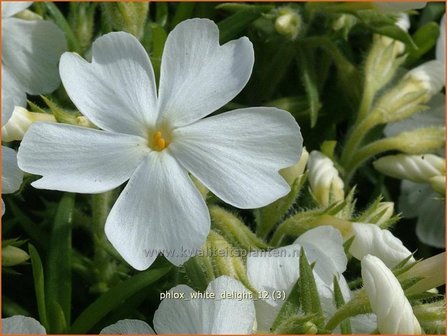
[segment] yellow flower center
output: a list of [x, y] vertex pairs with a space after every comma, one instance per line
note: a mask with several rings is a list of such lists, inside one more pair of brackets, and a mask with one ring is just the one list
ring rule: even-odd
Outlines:
[[151, 149], [157, 151], [162, 151], [169, 146], [169, 145], [172, 141], [171, 135], [169, 131], [162, 129], [158, 128], [149, 135], [149, 142], [148, 144]]

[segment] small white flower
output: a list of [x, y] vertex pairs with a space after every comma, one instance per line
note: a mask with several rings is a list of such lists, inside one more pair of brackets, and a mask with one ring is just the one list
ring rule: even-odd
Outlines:
[[438, 94], [445, 85], [445, 70], [444, 72], [445, 65], [441, 62], [437, 60], [431, 60], [411, 70], [405, 75], [404, 79], [411, 80], [417, 85], [419, 85], [426, 90], [429, 94], [431, 96]]
[[32, 185], [39, 188], [85, 193], [98, 193], [113, 189], [130, 179], [108, 216], [105, 228], [108, 239], [128, 263], [138, 270], [144, 270], [150, 266], [159, 252], [165, 252], [166, 258], [176, 265], [182, 264], [204, 243], [210, 227], [210, 219], [205, 202], [189, 177], [188, 171], [223, 201], [240, 208], [257, 208], [266, 205], [287, 194], [291, 188], [277, 171], [297, 163], [303, 146], [298, 124], [288, 112], [273, 108], [247, 108], [201, 119], [226, 104], [240, 92], [249, 79], [254, 61], [252, 43], [245, 37], [220, 46], [218, 42], [219, 32], [214, 22], [204, 19], [192, 19], [181, 23], [168, 35], [162, 59], [159, 91], [157, 96], [153, 71], [148, 55], [141, 44], [132, 35], [121, 32], [107, 34], [97, 39], [92, 46], [92, 63], [88, 63], [75, 53], [64, 53], [60, 65], [61, 78], [68, 94], [80, 111], [93, 123], [104, 131], [59, 124], [36, 123], [31, 126], [21, 144], [18, 157], [19, 165], [23, 170], [43, 177]]
[[333, 163], [330, 159], [318, 151], [311, 151], [309, 158], [308, 166], [309, 176], [309, 182], [315, 199], [323, 206], [327, 206], [334, 202], [344, 200], [344, 185], [343, 181], [340, 177], [338, 172]]
[[429, 182], [430, 178], [442, 175], [445, 175], [445, 159], [436, 155], [431, 154], [419, 155], [411, 155], [400, 154], [394, 155], [385, 156], [377, 160], [373, 164], [376, 169], [386, 175], [396, 178], [409, 180], [418, 183], [425, 183]]
[[[12, 149], [3, 145], [1, 149], [2, 151], [2, 194], [8, 194], [16, 192], [20, 187], [23, 180], [23, 172], [19, 168], [17, 162], [17, 153]], [[2, 199], [2, 216], [5, 211], [5, 206]]]
[[[373, 224], [357, 223], [353, 223], [348, 237], [356, 236], [355, 237], [348, 251], [357, 259], [360, 260], [366, 255], [370, 254], [379, 257], [387, 266], [391, 268], [395, 266], [400, 262], [411, 255], [411, 253], [403, 244], [401, 240], [396, 237], [389, 231], [381, 228]], [[411, 260], [415, 260], [412, 257]]]
[[[213, 294], [214, 298], [197, 297], [198, 293], [186, 285], [179, 285], [171, 289], [167, 295], [177, 295], [162, 301], [154, 316], [154, 328], [158, 334], [251, 334], [255, 325], [255, 311], [253, 300], [248, 298], [251, 294], [239, 281], [227, 276], [222, 276], [210, 282], [205, 293]], [[123, 320], [103, 329], [99, 334], [155, 334], [154, 330], [145, 322], [137, 320]]]
[[404, 293], [399, 282], [394, 275], [379, 258], [371, 255], [367, 255], [361, 260], [363, 284], [369, 298], [372, 310], [377, 315], [378, 329], [382, 334], [421, 334], [422, 331], [418, 321], [414, 315], [412, 308]]
[[52, 92], [59, 86], [60, 80], [57, 67], [60, 56], [67, 48], [66, 41], [63, 33], [53, 22], [41, 20], [24, 20], [13, 17], [13, 16], [29, 7], [33, 2], [2, 2], [2, 125], [6, 124], [16, 106], [26, 106], [26, 92], [32, 95]]
[[30, 317], [20, 316], [22, 315], [18, 315], [2, 319], [2, 334], [22, 334], [27, 335], [42, 334], [46, 334], [45, 328], [36, 320]]

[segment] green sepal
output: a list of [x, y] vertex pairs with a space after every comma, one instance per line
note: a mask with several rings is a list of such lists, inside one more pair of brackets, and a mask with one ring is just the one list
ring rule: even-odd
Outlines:
[[[318, 318], [321, 317], [323, 318], [323, 313], [320, 300], [319, 295], [314, 276], [312, 268], [307, 259], [304, 249], [302, 247], [300, 254], [299, 266], [300, 274], [299, 282], [300, 294], [302, 311], [306, 314], [315, 314]], [[322, 327], [321, 322], [317, 326]]]
[[[338, 281], [337, 276], [334, 275], [333, 281], [334, 291], [334, 299], [336, 306], [337, 309], [344, 305], [345, 301]], [[352, 330], [351, 325], [349, 319], [347, 319], [340, 323], [340, 326], [341, 334], [352, 334]]]
[[[300, 279], [298, 279], [293, 286], [291, 291], [286, 300], [283, 304], [274, 321], [271, 328], [272, 332], [279, 333], [278, 329], [282, 330], [281, 329], [281, 325], [283, 325], [290, 317], [295, 315], [299, 313], [301, 304], [301, 296], [300, 283]], [[298, 262], [297, 263], [297, 267], [299, 267]]]

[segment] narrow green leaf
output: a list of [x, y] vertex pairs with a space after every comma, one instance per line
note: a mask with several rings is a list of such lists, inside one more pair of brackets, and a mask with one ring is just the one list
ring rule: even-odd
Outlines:
[[297, 61], [299, 69], [301, 75], [301, 79], [305, 89], [309, 103], [310, 109], [310, 124], [312, 129], [315, 126], [318, 118], [318, 114], [321, 108], [321, 104], [319, 96], [318, 87], [318, 82], [316, 76], [315, 70], [316, 68], [312, 61], [313, 57], [315, 57], [315, 53], [311, 54], [307, 51], [299, 47], [297, 50]]
[[[323, 317], [322, 309], [319, 297], [319, 295], [315, 280], [313, 273], [312, 268], [308, 262], [304, 249], [302, 247], [300, 255], [299, 267], [300, 271], [300, 287], [301, 295], [300, 293], [302, 309], [305, 314], [315, 314], [319, 317]], [[321, 327], [323, 326], [319, 325]]]
[[[333, 280], [334, 288], [334, 298], [336, 306], [336, 308], [339, 308], [345, 304], [345, 301], [339, 285], [337, 277], [334, 274], [334, 282]], [[345, 319], [340, 325], [340, 329], [342, 334], [351, 334], [352, 332], [351, 325], [349, 319]]]
[[171, 29], [172, 29], [179, 23], [183, 21], [192, 17], [196, 4], [197, 3], [191, 2], [181, 2], [177, 4], [177, 8], [173, 18], [171, 22]]
[[165, 2], [158, 2], [154, 5], [156, 6], [156, 22], [160, 25], [164, 27], [166, 25], [168, 18], [168, 4]]
[[149, 270], [138, 274], [127, 280], [121, 283], [104, 294], [83, 311], [73, 324], [71, 329], [71, 333], [80, 334], [84, 334], [91, 330], [100, 320], [110, 312], [117, 308], [123, 301], [152, 284], [170, 271], [172, 267], [161, 267], [161, 268]]
[[406, 60], [406, 66], [410, 66], [416, 63], [417, 61], [434, 47], [440, 34], [440, 28], [438, 24], [434, 22], [430, 22], [418, 29], [412, 37], [414, 42], [417, 46], [417, 49], [411, 50]]
[[222, 44], [227, 42], [237, 37], [242, 32], [255, 20], [261, 16], [265, 9], [260, 9], [255, 7], [248, 9], [239, 11], [218, 23], [220, 34], [220, 41]]
[[37, 251], [33, 245], [29, 243], [28, 247], [31, 260], [35, 292], [38, 309], [40, 323], [45, 327], [48, 332], [49, 329], [46, 307], [45, 294], [44, 274], [41, 259]]
[[[295, 283], [291, 291], [286, 300], [283, 304], [273, 323], [271, 328], [273, 332], [276, 332], [276, 329], [288, 319], [292, 316], [298, 313], [301, 304], [301, 300], [300, 293], [301, 295], [300, 284], [299, 278]], [[298, 262], [297, 263], [297, 267], [299, 267]]]
[[43, 2], [54, 21], [64, 33], [67, 40], [70, 52], [71, 51], [80, 53], [81, 51], [80, 45], [71, 28], [69, 24], [62, 13], [61, 13], [56, 4], [49, 2]]
[[61, 333], [66, 331], [57, 329], [62, 326], [57, 319], [60, 314], [59, 309], [63, 312], [65, 321], [69, 326], [71, 311], [71, 270], [71, 227], [75, 202], [75, 194], [65, 193], [58, 206], [51, 235], [50, 246], [48, 253], [47, 267], [46, 297], [49, 310], [50, 326], [51, 332]]

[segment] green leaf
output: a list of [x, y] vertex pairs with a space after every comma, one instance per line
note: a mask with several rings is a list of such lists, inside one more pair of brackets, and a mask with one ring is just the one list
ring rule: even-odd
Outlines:
[[[308, 262], [304, 249], [301, 249], [299, 264], [300, 276], [299, 280], [300, 282], [300, 293], [302, 309], [305, 314], [315, 314], [319, 317], [323, 317], [323, 314], [318, 291], [312, 269], [311, 265]], [[321, 327], [323, 325], [318, 325]]]
[[35, 291], [37, 303], [40, 323], [45, 327], [48, 332], [49, 329], [47, 314], [45, 296], [44, 274], [41, 259], [37, 251], [33, 245], [29, 243], [28, 247], [31, 260]]
[[69, 325], [71, 313], [71, 255], [72, 251], [71, 242], [71, 234], [73, 214], [75, 203], [75, 194], [65, 193], [58, 206], [53, 226], [47, 260], [47, 271], [46, 294], [51, 331], [58, 333], [62, 333], [66, 331], [58, 329], [63, 325], [59, 322], [60, 314], [59, 309], [63, 313], [65, 322]]
[[438, 24], [434, 22], [430, 22], [417, 30], [412, 37], [415, 44], [417, 45], [417, 49], [411, 50], [407, 57], [406, 62], [406, 66], [409, 67], [417, 62], [417, 61], [434, 47], [440, 34], [440, 28]]
[[[271, 328], [273, 332], [276, 332], [276, 329], [286, 320], [292, 316], [298, 314], [301, 303], [301, 299], [300, 280], [299, 278], [295, 283], [291, 291], [286, 300], [283, 304], [280, 310], [273, 323]], [[297, 261], [297, 267], [299, 266]]]
[[[345, 301], [339, 285], [337, 277], [334, 274], [334, 282], [333, 280], [334, 286], [334, 299], [336, 304], [336, 308], [339, 308], [345, 304]], [[340, 329], [342, 334], [351, 334], [352, 332], [351, 325], [349, 319], [344, 320], [340, 325]]]
[[75, 52], [81, 52], [81, 47], [70, 26], [64, 16], [58, 8], [57, 5], [51, 2], [43, 2], [54, 21], [64, 33], [68, 43], [69, 50]]
[[168, 18], [169, 14], [168, 9], [168, 4], [165, 2], [158, 2], [155, 4], [156, 8], [156, 23], [164, 27], [166, 25]]
[[302, 48], [298, 47], [297, 50], [297, 61], [301, 76], [302, 83], [303, 83], [308, 100], [310, 108], [310, 124], [312, 129], [315, 126], [318, 118], [318, 114], [321, 108], [321, 104], [319, 96], [318, 83], [315, 71], [316, 67], [311, 60], [315, 57], [315, 53], [311, 53], [307, 51]]
[[71, 333], [80, 334], [84, 334], [90, 331], [102, 318], [115, 309], [120, 306], [123, 301], [152, 284], [170, 271], [171, 267], [167, 267], [165, 266], [140, 273], [121, 283], [104, 294], [83, 311], [73, 324], [71, 329]]
[[220, 41], [222, 44], [227, 42], [239, 36], [239, 34], [246, 30], [252, 22], [260, 17], [262, 13], [267, 11], [263, 8], [254, 7], [249, 9], [239, 11], [218, 23], [220, 34]]
[[387, 36], [400, 41], [404, 43], [410, 50], [417, 49], [417, 46], [409, 34], [405, 31], [396, 25], [395, 20], [392, 16], [380, 13], [374, 10], [363, 10], [361, 11], [357, 11], [353, 14], [364, 24], [373, 31], [379, 34]]
[[177, 8], [174, 16], [171, 22], [171, 29], [172, 29], [178, 24], [183, 21], [192, 17], [196, 4], [197, 3], [191, 2], [181, 2], [177, 4]]

